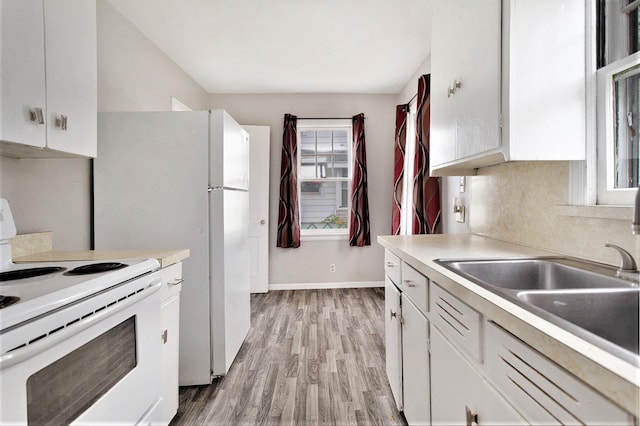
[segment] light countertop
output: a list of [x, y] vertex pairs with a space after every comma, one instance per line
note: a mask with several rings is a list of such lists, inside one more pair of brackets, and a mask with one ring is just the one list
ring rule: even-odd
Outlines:
[[496, 294], [462, 277], [434, 262], [435, 259], [494, 258], [519, 258], [537, 256], [553, 256], [559, 253], [535, 249], [468, 234], [451, 234], [447, 235], [379, 236], [378, 243], [439, 285], [537, 350], [636, 416], [640, 417], [640, 368], [623, 360]]
[[165, 249], [151, 250], [85, 250], [63, 251], [53, 250], [53, 232], [48, 231], [18, 235], [10, 241], [12, 249], [12, 261], [16, 263], [72, 261], [96, 261], [120, 259], [131, 259], [154, 258], [158, 260], [162, 269], [190, 257], [190, 249], [183, 249], [169, 250]]
[[17, 263], [38, 262], [77, 261], [92, 261], [118, 259], [149, 258], [156, 258], [160, 263], [161, 269], [170, 265], [181, 261], [189, 257], [190, 252], [187, 248], [181, 250], [90, 250], [68, 251], [47, 251], [13, 258], [13, 262]]

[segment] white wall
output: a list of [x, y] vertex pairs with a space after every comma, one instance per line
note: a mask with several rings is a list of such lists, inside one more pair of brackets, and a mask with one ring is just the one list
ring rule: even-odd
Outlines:
[[[206, 93], [174, 63], [121, 15], [105, 0], [97, 0], [98, 111], [169, 110], [171, 95], [195, 109], [203, 109], [207, 99]], [[54, 232], [54, 249], [62, 250], [89, 249], [90, 242], [90, 159], [17, 159], [0, 157], [0, 195], [9, 200], [19, 233], [24, 233], [49, 230]]]
[[[270, 231], [269, 239], [270, 259], [270, 284], [284, 284], [367, 281], [380, 281], [384, 280], [383, 263], [383, 248], [376, 243], [377, 235], [388, 235], [391, 227], [391, 214], [393, 170], [393, 132], [396, 95], [303, 94], [271, 95], [212, 94], [209, 100], [209, 108], [224, 108], [241, 124], [266, 125], [271, 127], [270, 178]], [[285, 113], [291, 113], [300, 117], [350, 117], [361, 112], [366, 116], [365, 129], [367, 153], [369, 204], [371, 215], [371, 247], [349, 247], [347, 240], [335, 241], [302, 241], [300, 249], [284, 249], [276, 247], [276, 240], [283, 119]], [[332, 263], [336, 265], [336, 273], [330, 273], [328, 266]]]
[[207, 95], [201, 87], [125, 18], [106, 0], [97, 0], [98, 62], [98, 111], [164, 111], [171, 110], [170, 98], [173, 96], [194, 110], [204, 109], [207, 101]]

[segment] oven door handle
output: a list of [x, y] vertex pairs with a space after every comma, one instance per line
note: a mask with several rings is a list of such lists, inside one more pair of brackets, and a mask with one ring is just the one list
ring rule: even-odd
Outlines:
[[20, 363], [68, 339], [99, 322], [116, 314], [156, 292], [160, 290], [162, 283], [161, 278], [156, 278], [151, 281], [149, 286], [142, 291], [126, 298], [125, 300], [72, 324], [69, 326], [22, 348], [7, 353], [0, 357], [0, 371]]

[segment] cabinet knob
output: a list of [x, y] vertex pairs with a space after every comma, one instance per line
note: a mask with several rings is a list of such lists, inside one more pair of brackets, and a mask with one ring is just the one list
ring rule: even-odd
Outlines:
[[56, 117], [55, 122], [55, 127], [60, 130], [66, 131], [67, 130], [67, 126], [68, 116], [61, 114]]
[[392, 319], [396, 317], [397, 317], [397, 313], [395, 312], [391, 309], [390, 310], [390, 318]]
[[264, 219], [262, 219], [261, 221], [260, 219], [260, 224], [263, 225], [266, 223]]
[[397, 267], [397, 264], [394, 262], [390, 261], [386, 261], [385, 264], [385, 266], [390, 267], [390, 268]]
[[416, 285], [414, 281], [410, 280], [403, 280], [404, 284], [408, 286], [406, 287], [416, 287]]
[[168, 339], [168, 330], [166, 329], [161, 332], [161, 338], [162, 344], [166, 344]]
[[37, 107], [29, 110], [29, 115], [30, 121], [34, 123], [39, 125], [44, 124], [44, 117], [42, 108]]

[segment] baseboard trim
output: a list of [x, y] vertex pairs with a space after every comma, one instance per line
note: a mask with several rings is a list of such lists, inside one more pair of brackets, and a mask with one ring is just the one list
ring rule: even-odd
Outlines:
[[313, 283], [295, 283], [273, 284], [269, 284], [269, 291], [284, 290], [300, 290], [323, 289], [353, 288], [363, 288], [384, 287], [385, 283], [384, 281], [359, 281], [357, 282], [335, 282]]

